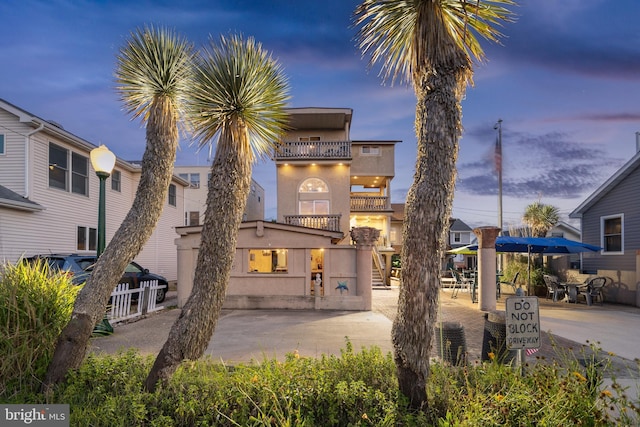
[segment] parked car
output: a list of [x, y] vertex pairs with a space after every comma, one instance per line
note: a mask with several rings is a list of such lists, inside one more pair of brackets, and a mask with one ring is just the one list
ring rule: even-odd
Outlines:
[[[47, 263], [52, 270], [60, 271], [64, 271], [71, 276], [72, 283], [79, 285], [85, 282], [91, 273], [97, 259], [95, 255], [63, 254], [41, 254], [27, 258], [27, 262], [33, 262], [41, 260]], [[126, 267], [122, 277], [118, 283], [129, 283], [130, 289], [134, 289], [139, 287], [141, 282], [153, 280], [157, 280], [159, 286], [156, 297], [156, 303], [162, 303], [165, 299], [168, 288], [168, 282], [165, 277], [152, 273], [147, 269], [132, 261]], [[133, 293], [131, 298], [135, 300], [139, 294]]]

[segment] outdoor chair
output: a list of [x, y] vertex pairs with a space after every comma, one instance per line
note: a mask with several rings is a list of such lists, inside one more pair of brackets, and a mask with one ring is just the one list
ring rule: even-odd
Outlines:
[[[519, 272], [516, 272], [516, 273], [511, 281], [502, 281], [498, 282], [498, 289], [500, 289], [500, 286], [504, 284], [509, 286], [513, 288], [514, 294], [517, 294], [517, 288], [518, 290], [517, 281], [519, 276]], [[498, 299], [500, 295], [500, 292], [498, 292]]]
[[557, 276], [547, 275], [543, 275], [544, 282], [547, 288], [547, 299], [552, 298], [554, 302], [556, 302], [564, 298], [565, 293], [565, 289], [559, 282]]
[[457, 298], [457, 295], [460, 289], [468, 288], [469, 282], [464, 278], [462, 274], [455, 269], [451, 268], [450, 270], [453, 278], [455, 282], [453, 286], [451, 298]]
[[585, 294], [587, 304], [591, 305], [599, 299], [601, 305], [603, 305], [604, 296], [603, 291], [607, 281], [605, 277], [596, 277], [588, 281], [587, 288]]

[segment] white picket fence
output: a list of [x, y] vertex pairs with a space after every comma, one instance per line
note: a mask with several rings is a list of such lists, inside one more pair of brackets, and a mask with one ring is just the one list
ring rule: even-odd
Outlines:
[[[111, 303], [107, 315], [109, 322], [113, 324], [144, 315], [164, 308], [164, 306], [156, 306], [156, 300], [157, 292], [159, 288], [157, 279], [152, 281], [145, 281], [140, 283], [140, 287], [135, 289], [129, 289], [129, 283], [124, 283], [118, 284], [111, 295]], [[133, 301], [132, 294], [138, 294], [137, 301]]]

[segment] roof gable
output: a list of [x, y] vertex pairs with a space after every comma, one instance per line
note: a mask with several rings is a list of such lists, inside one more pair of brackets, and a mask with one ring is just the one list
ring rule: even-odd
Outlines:
[[607, 180], [573, 211], [569, 215], [570, 218], [579, 218], [597, 202], [631, 174], [635, 170], [640, 166], [640, 150], [624, 165]]

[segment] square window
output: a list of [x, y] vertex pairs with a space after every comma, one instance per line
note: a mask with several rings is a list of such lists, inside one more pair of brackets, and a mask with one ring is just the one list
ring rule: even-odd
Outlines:
[[97, 247], [97, 229], [83, 226], [77, 226], [77, 251], [95, 251]]
[[288, 273], [288, 249], [249, 249], [249, 267], [247, 271], [255, 273]]

